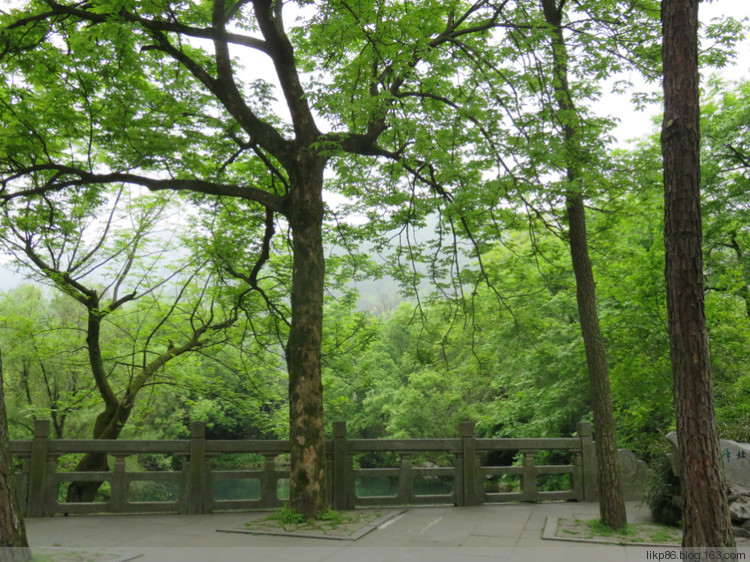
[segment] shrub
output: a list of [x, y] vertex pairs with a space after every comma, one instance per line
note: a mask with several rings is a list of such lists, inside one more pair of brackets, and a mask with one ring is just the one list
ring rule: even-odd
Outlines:
[[679, 476], [674, 475], [670, 461], [666, 454], [656, 455], [652, 463], [652, 475], [646, 500], [651, 511], [652, 517], [655, 522], [672, 526], [681, 526], [682, 512], [680, 503], [681, 495]]
[[291, 508], [287, 502], [281, 510], [267, 517], [268, 520], [277, 520], [283, 525], [290, 525], [301, 524], [305, 522], [305, 518], [304, 515]]

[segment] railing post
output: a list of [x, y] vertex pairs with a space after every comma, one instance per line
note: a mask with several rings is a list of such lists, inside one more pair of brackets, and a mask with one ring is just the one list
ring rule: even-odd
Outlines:
[[462, 422], [460, 425], [460, 433], [462, 448], [462, 497], [456, 499], [457, 504], [461, 506], [468, 506], [481, 505], [483, 502], [483, 492], [480, 471], [480, 467], [478, 462], [475, 435], [475, 422]]
[[591, 502], [596, 500], [596, 461], [592, 431], [590, 423], [580, 421], [577, 425], [577, 430], [581, 443], [582, 465], [583, 495], [583, 501]]
[[114, 464], [111, 485], [110, 505], [113, 512], [118, 513], [125, 512], [128, 501], [129, 493], [129, 488], [126, 473], [125, 460], [125, 456], [116, 456]]
[[274, 507], [278, 505], [277, 488], [277, 480], [275, 476], [276, 468], [275, 457], [271, 455], [263, 455], [264, 459], [263, 464], [263, 474], [261, 480], [260, 507]]
[[205, 438], [206, 422], [193, 422], [191, 425], [191, 434], [189, 464], [189, 471], [187, 497], [187, 514], [198, 514], [207, 512], [207, 499], [210, 492], [207, 488], [208, 484], [208, 480], [205, 468], [206, 455], [205, 450]]
[[413, 477], [411, 457], [411, 453], [401, 453], [401, 457], [399, 465], [398, 496], [399, 503], [404, 504], [410, 504], [414, 502], [415, 493], [413, 487]]
[[30, 517], [42, 517], [47, 515], [47, 468], [50, 426], [50, 420], [35, 420], [34, 427], [34, 437], [32, 442], [29, 481], [29, 487], [27, 495], [26, 515]]
[[334, 509], [339, 510], [353, 509], [353, 498], [350, 498], [350, 467], [347, 462], [349, 457], [348, 451], [346, 422], [339, 421], [333, 423], [333, 458], [332, 493], [332, 501]]
[[522, 496], [521, 501], [535, 502], [538, 498], [537, 491], [537, 470], [535, 466], [534, 457], [535, 451], [523, 450], [525, 451], [521, 451], [523, 458], [522, 489]]

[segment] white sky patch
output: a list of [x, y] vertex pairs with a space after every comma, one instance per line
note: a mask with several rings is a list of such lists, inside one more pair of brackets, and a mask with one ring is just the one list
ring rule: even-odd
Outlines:
[[[659, 132], [660, 125], [658, 121], [662, 111], [661, 105], [652, 105], [639, 111], [632, 102], [630, 93], [619, 94], [605, 93], [601, 99], [592, 105], [598, 115], [615, 117], [619, 122], [613, 132], [618, 146], [625, 147], [631, 142]], [[705, 0], [700, 3], [699, 12], [700, 21], [706, 24], [717, 18], [731, 17], [740, 21], [746, 18], [750, 19], [750, 0], [715, 0], [711, 3]], [[702, 73], [703, 84], [710, 74], [715, 74], [727, 80], [738, 80], [747, 79], [750, 75], [750, 38], [746, 39], [736, 47], [736, 60], [725, 68]], [[647, 85], [642, 79], [631, 74], [622, 77], [633, 81], [635, 88], [645, 91], [661, 91], [661, 80]], [[614, 79], [607, 84], [614, 83]], [[746, 20], [745, 25], [750, 25]], [[607, 86], [603, 90], [607, 92]]]

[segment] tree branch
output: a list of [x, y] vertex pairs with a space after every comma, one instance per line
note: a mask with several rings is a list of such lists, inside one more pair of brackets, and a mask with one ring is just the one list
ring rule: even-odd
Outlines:
[[[114, 20], [127, 22], [141, 28], [155, 40], [155, 44], [143, 46], [143, 50], [156, 49], [163, 52], [185, 67], [189, 72], [211, 91], [248, 134], [277, 158], [288, 163], [289, 144], [273, 126], [259, 118], [245, 103], [237, 88], [227, 87], [229, 83], [226, 79], [226, 75], [214, 78], [209, 71], [199, 64], [180, 49], [174, 46], [166, 34], [173, 33], [190, 37], [213, 40], [216, 45], [230, 43], [255, 49], [271, 56], [275, 51], [267, 41], [235, 33], [227, 32], [223, 24], [224, 18], [223, 12], [224, 0], [219, 0], [214, 4], [222, 9], [221, 26], [214, 25], [210, 28], [194, 27], [177, 22], [150, 19], [124, 9], [108, 13], [92, 12], [92, 3], [84, 2], [73, 5], [65, 5], [55, 0], [47, 0], [50, 11], [20, 19], [13, 23], [11, 27], [18, 27], [60, 16], [74, 18], [96, 25]], [[235, 14], [245, 2], [239, 2], [232, 7], [231, 16]]]
[[[19, 28], [32, 23], [36, 23], [48, 20], [51, 16], [72, 16], [95, 24], [107, 22], [112, 16], [117, 16], [151, 31], [170, 32], [191, 37], [205, 39], [214, 39], [214, 30], [210, 28], [203, 28], [186, 25], [178, 22], [144, 18], [123, 8], [117, 14], [95, 13], [73, 6], [67, 6], [53, 0], [46, 0], [51, 9], [49, 11], [19, 19], [10, 24], [7, 29]], [[224, 38], [231, 43], [251, 48], [262, 52], [267, 53], [267, 46], [265, 42], [256, 38], [235, 33], [227, 33]], [[89, 7], [88, 3], [80, 3], [79, 6]], [[231, 15], [235, 15], [236, 9]]]
[[[209, 72], [181, 50], [174, 46], [165, 35], [157, 31], [152, 31], [152, 36], [157, 44], [147, 48], [159, 49], [181, 64], [207, 88], [222, 104], [225, 108], [245, 131], [249, 135], [275, 157], [285, 164], [291, 164], [293, 161], [290, 155], [291, 145], [274, 127], [261, 119], [248, 107], [234, 82], [231, 68], [223, 70], [219, 67], [220, 75], [216, 78], [212, 77]], [[221, 39], [215, 38], [217, 43], [221, 44]]]
[[[17, 171], [1, 181], [0, 202], [50, 192], [57, 192], [69, 187], [122, 182], [142, 186], [154, 192], [167, 190], [196, 192], [211, 195], [235, 197], [256, 202], [269, 209], [279, 212], [283, 209], [283, 198], [255, 187], [231, 185], [196, 179], [156, 179], [125, 172], [114, 172], [106, 174], [97, 174], [75, 167], [57, 164], [42, 164]], [[55, 175], [43, 185], [10, 193], [6, 192], [7, 184], [21, 176], [43, 171], [55, 171]], [[64, 181], [64, 176], [75, 176]]]
[[[307, 145], [317, 140], [321, 134], [314, 119], [298, 74], [292, 45], [284, 30], [281, 15], [282, 2], [278, 0], [252, 0], [258, 24], [268, 46], [268, 53], [272, 60], [291, 118], [297, 141]], [[215, 14], [220, 3], [223, 7], [224, 0], [215, 0]]]
[[742, 165], [742, 167], [746, 168], [750, 168], [750, 158], [744, 154], [735, 147], [728, 143], [723, 145], [730, 150], [739, 161]]
[[[393, 106], [395, 99], [399, 97], [401, 88], [406, 81], [408, 72], [415, 68], [423, 59], [423, 52], [416, 50], [406, 65], [407, 70], [399, 76], [392, 77], [390, 84], [387, 88], [390, 95], [386, 105], [379, 113], [374, 116], [365, 133], [359, 134], [343, 134], [333, 133], [325, 136], [326, 140], [339, 144], [344, 151], [356, 154], [369, 154], [374, 144], [387, 127], [386, 118], [388, 110]], [[499, 25], [499, 17], [509, 0], [504, 0], [498, 5], [492, 7], [492, 14], [488, 18], [481, 22], [465, 28], [459, 29], [471, 16], [482, 8], [489, 5], [488, 0], [480, 0], [471, 6], [459, 17], [449, 16], [445, 29], [431, 40], [428, 45], [428, 49], [435, 49], [446, 43], [457, 43], [459, 38], [465, 35], [478, 33], [492, 29]], [[382, 84], [393, 71], [393, 63], [383, 69], [378, 79]], [[378, 95], [377, 87], [371, 94]]]

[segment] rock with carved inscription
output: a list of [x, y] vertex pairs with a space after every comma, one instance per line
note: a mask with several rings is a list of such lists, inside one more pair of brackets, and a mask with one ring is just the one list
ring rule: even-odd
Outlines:
[[[722, 457], [726, 481], [728, 486], [737, 485], [750, 489], [750, 444], [744, 443], [740, 443], [730, 440], [721, 439], [720, 442], [720, 453]], [[666, 437], [677, 450], [677, 443], [676, 432], [670, 432]], [[675, 474], [679, 474], [676, 455], [671, 458], [674, 459], [672, 464]]]
[[[739, 525], [734, 528], [741, 532], [734, 534], [738, 537], [750, 538], [750, 444], [740, 443], [730, 440], [720, 440], [720, 448], [727, 487], [727, 494], [731, 519]], [[674, 447], [674, 452], [670, 457], [674, 473], [679, 475], [679, 456], [677, 450], [676, 432], [670, 432], [666, 437]]]

